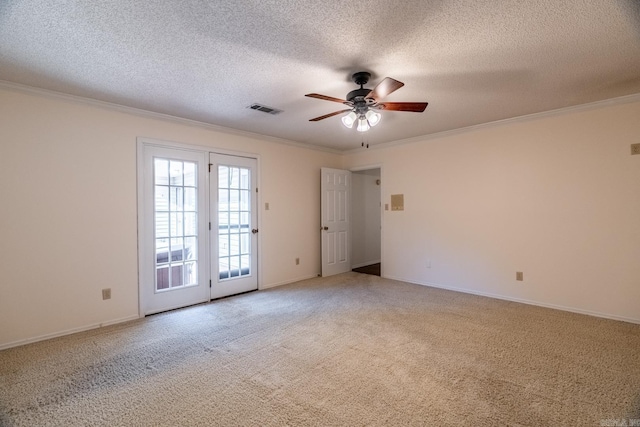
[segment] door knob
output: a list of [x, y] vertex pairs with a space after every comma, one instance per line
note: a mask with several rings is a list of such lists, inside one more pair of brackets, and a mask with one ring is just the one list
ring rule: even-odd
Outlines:
[[253, 229], [251, 230], [253, 234], [259, 233], [257, 232], [260, 230], [257, 229]]
[[325, 231], [328, 231], [329, 229], [329, 227], [328, 226], [324, 226], [322, 229]]

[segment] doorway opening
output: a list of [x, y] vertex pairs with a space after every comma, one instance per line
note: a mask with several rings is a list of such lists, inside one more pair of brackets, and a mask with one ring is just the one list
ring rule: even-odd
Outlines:
[[352, 171], [352, 199], [351, 203], [352, 211], [352, 271], [362, 273], [381, 276], [381, 219], [382, 215], [381, 176], [381, 167], [362, 170]]

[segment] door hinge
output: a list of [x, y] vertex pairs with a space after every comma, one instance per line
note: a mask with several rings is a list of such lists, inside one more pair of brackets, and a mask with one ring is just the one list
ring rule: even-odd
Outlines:
[[212, 287], [212, 282], [211, 278], [209, 282], [210, 288]]
[[214, 165], [210, 163], [208, 165], [208, 170], [210, 174], [211, 171], [211, 167]]
[[209, 230], [211, 230], [211, 222], [209, 222]]
[[258, 188], [256, 186], [256, 193], [258, 193]]

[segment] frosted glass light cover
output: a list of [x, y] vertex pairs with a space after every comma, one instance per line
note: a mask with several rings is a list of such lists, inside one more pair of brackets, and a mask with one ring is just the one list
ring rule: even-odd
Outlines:
[[366, 119], [366, 118], [363, 117], [358, 120], [358, 124], [357, 131], [362, 132], [368, 131], [370, 128], [369, 124]]
[[381, 116], [382, 115], [377, 112], [372, 110], [368, 110], [365, 116], [371, 127], [375, 126], [380, 122]]
[[351, 128], [353, 125], [357, 117], [355, 113], [353, 111], [348, 114], [342, 117], [342, 119], [341, 119], [343, 123], [347, 128]]

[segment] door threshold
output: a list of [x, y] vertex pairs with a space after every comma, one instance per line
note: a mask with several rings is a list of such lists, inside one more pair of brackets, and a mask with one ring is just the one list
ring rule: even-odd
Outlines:
[[229, 298], [233, 297], [247, 294], [251, 293], [256, 292], [259, 290], [257, 289], [253, 289], [255, 290], [251, 290], [242, 292], [235, 294], [223, 296], [211, 299], [210, 300], [209, 302], [219, 301], [220, 300]]

